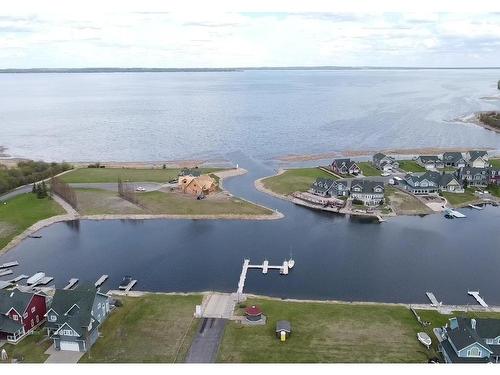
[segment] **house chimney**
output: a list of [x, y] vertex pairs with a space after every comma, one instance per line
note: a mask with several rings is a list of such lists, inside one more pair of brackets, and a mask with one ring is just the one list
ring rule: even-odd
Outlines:
[[471, 328], [474, 330], [476, 330], [476, 320], [472, 318], [471, 321]]

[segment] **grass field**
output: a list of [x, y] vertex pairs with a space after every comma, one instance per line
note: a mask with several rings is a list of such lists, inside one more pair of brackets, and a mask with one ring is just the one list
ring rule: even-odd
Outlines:
[[455, 206], [467, 204], [478, 200], [478, 197], [474, 195], [474, 189], [472, 188], [467, 188], [464, 193], [456, 193], [442, 192], [443, 197], [445, 197], [452, 206]]
[[56, 202], [47, 198], [39, 199], [33, 194], [27, 193], [15, 197], [7, 201], [6, 204], [0, 203], [0, 250], [14, 237], [22, 232], [33, 224], [40, 220], [53, 216], [61, 214], [65, 212]]
[[371, 162], [358, 162], [357, 164], [361, 170], [364, 176], [379, 176], [381, 175], [381, 171], [376, 168]]
[[398, 160], [399, 166], [399, 168], [407, 172], [425, 172], [426, 170], [425, 168], [419, 165], [414, 161], [410, 160]]
[[135, 205], [119, 197], [115, 192], [97, 189], [75, 189], [78, 201], [78, 209], [81, 214], [88, 215], [111, 214], [164, 214], [187, 215], [216, 215], [220, 214], [237, 215], [261, 215], [272, 214], [272, 211], [237, 198], [235, 197], [230, 197], [220, 194], [210, 196], [202, 200], [198, 200], [193, 196], [176, 192], [167, 192], [157, 191], [138, 194], [139, 205]]
[[183, 362], [196, 331], [196, 320], [192, 319], [196, 305], [201, 303], [202, 297], [198, 295], [188, 296], [146, 295], [142, 297], [119, 297], [124, 306], [116, 308], [99, 329], [102, 335], [91, 349], [90, 353], [84, 355], [79, 362], [116, 363], [135, 362], [140, 363], [149, 362], [162, 363]]
[[315, 180], [319, 177], [334, 179], [336, 179], [336, 177], [318, 168], [300, 168], [296, 169], [289, 169], [280, 175], [266, 178], [267, 179], [262, 180], [264, 187], [276, 193], [284, 195], [288, 195], [296, 191], [307, 191]]
[[495, 168], [500, 168], [500, 159], [490, 159], [490, 164]]
[[487, 187], [487, 191], [491, 194], [499, 198], [500, 198], [500, 185], [491, 185]]
[[[53, 341], [48, 338], [45, 330], [39, 329], [32, 334], [26, 337], [16, 345], [14, 345], [7, 343], [1, 348], [5, 349], [8, 355], [8, 362], [14, 359], [19, 362], [26, 363], [43, 363], [49, 356], [43, 353], [52, 345]], [[0, 360], [0, 364], [4, 362]]]
[[413, 196], [400, 190], [386, 184], [385, 191], [385, 197], [391, 204], [396, 214], [401, 215], [410, 215], [427, 214], [431, 212], [429, 208], [419, 200]]
[[[61, 177], [62, 180], [68, 183], [93, 183], [116, 182], [120, 177], [123, 181], [127, 180], [133, 182], [167, 182], [172, 179], [177, 178], [180, 171], [180, 169], [144, 169], [122, 168], [80, 168], [66, 174]], [[223, 169], [209, 168], [199, 168], [200, 173], [210, 173]]]

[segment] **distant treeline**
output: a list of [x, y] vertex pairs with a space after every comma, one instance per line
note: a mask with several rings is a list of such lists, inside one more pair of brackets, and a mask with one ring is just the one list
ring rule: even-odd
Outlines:
[[487, 112], [479, 114], [479, 118], [481, 122], [487, 125], [498, 128], [500, 129], [500, 112]]
[[20, 186], [33, 183], [41, 180], [46, 179], [72, 168], [71, 164], [65, 163], [48, 163], [40, 161], [22, 161], [24, 162], [19, 162], [15, 168], [8, 168], [4, 165], [0, 165], [0, 194], [1, 194]]

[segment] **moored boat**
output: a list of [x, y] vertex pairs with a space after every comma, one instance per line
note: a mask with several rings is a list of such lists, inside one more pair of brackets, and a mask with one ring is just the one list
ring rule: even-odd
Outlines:
[[424, 332], [421, 332], [417, 333], [417, 339], [424, 345], [428, 348], [429, 348], [432, 342], [432, 341], [428, 334]]

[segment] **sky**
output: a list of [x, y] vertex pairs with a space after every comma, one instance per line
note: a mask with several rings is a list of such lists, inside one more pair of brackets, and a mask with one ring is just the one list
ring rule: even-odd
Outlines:
[[98, 12], [80, 12], [46, 13], [42, 10], [33, 12], [29, 10], [3, 11], [0, 15], [0, 68], [64, 68], [87, 67], [159, 67], [168, 68], [221, 67], [303, 66], [386, 66], [471, 67], [500, 66], [500, 13], [394, 13], [324, 12], [320, 13], [244, 12], [205, 13], [120, 10], [116, 8]]

